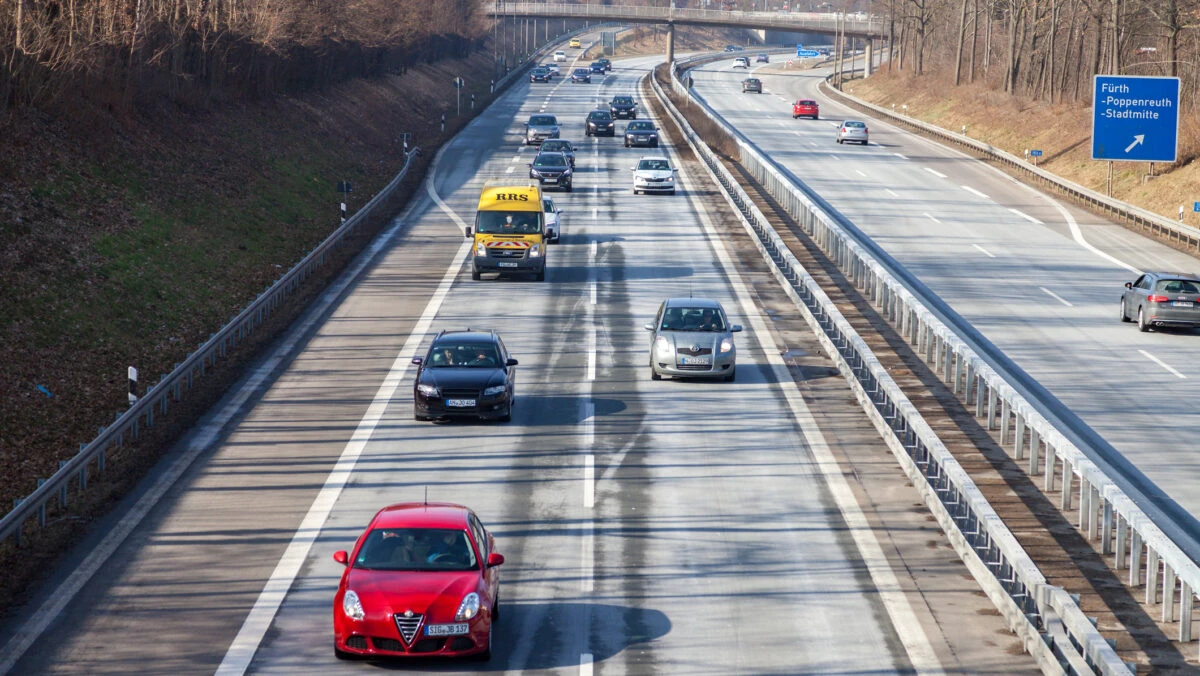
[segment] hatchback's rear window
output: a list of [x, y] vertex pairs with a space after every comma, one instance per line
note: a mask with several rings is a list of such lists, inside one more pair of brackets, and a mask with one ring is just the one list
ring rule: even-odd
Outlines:
[[1158, 281], [1155, 290], [1166, 293], [1200, 294], [1200, 284], [1194, 281], [1186, 280], [1167, 279]]

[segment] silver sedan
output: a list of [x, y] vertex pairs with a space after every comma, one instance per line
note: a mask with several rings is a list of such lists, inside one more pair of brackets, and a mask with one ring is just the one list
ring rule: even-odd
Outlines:
[[734, 381], [736, 374], [736, 351], [732, 334], [742, 331], [742, 326], [729, 323], [721, 304], [716, 301], [698, 298], [671, 298], [660, 305], [655, 321], [643, 327], [653, 333], [650, 342], [650, 367], [652, 379], [659, 380], [665, 375], [677, 377], [708, 378], [722, 378], [727, 381]]

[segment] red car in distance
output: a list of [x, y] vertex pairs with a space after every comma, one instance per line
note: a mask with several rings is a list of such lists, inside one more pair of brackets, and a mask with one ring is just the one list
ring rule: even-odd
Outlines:
[[346, 566], [333, 602], [334, 654], [341, 659], [401, 657], [472, 657], [485, 661], [491, 657], [493, 623], [499, 619], [499, 580], [497, 568], [505, 558], [494, 550], [494, 539], [470, 508], [450, 503], [404, 503], [388, 506], [376, 514], [349, 554], [345, 551], [334, 552], [333, 559]]
[[819, 107], [816, 101], [803, 99], [800, 99], [793, 104], [792, 115], [794, 119], [803, 116], [810, 116], [814, 120], [819, 119]]

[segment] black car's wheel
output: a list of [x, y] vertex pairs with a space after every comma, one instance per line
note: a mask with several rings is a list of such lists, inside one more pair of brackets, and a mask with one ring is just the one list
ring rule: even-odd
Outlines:
[[629, 119], [633, 120], [638, 118], [637, 117], [636, 114], [632, 113], [631, 113], [629, 117]]
[[511, 422], [512, 417], [511, 414], [511, 404], [509, 410], [502, 416], [497, 419], [501, 422], [506, 423]]
[[813, 115], [812, 118], [814, 120], [818, 120], [819, 118], [819, 116], [817, 115]]
[[569, 185], [564, 186], [564, 190], [567, 192], [572, 192], [573, 188], [571, 184], [567, 184]]
[[1143, 309], [1139, 307], [1137, 317], [1137, 324], [1139, 331], [1144, 332], [1149, 331], [1150, 327], [1149, 323], [1145, 319]]
[[1120, 306], [1120, 315], [1121, 321], [1127, 323], [1131, 321], [1131, 320], [1128, 316], [1125, 300], [1126, 299], [1122, 298]]
[[544, 269], [536, 273], [535, 280], [541, 282], [541, 281], [545, 281], [545, 271]]
[[624, 147], [626, 148], [630, 147], [630, 144], [628, 140], [627, 139], [624, 143]]
[[477, 281], [481, 279], [481, 273], [477, 270], [472, 270], [472, 279]]
[[671, 195], [675, 195], [675, 192], [677, 192], [673, 189], [666, 194]]
[[735, 381], [736, 377], [736, 370], [734, 370], [728, 375], [723, 379], [727, 382], [731, 382]]
[[430, 418], [426, 416], [419, 415], [414, 413], [414, 420], [423, 422], [431, 420], [430, 419]]
[[656, 140], [651, 143], [651, 147], [658, 148], [659, 146], [659, 142]]

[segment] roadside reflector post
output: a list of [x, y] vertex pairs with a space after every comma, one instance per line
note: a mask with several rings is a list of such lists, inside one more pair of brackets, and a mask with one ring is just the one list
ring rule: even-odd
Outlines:
[[129, 366], [127, 370], [128, 378], [128, 403], [131, 407], [137, 402], [138, 398], [137, 389], [138, 371], [134, 366]]

